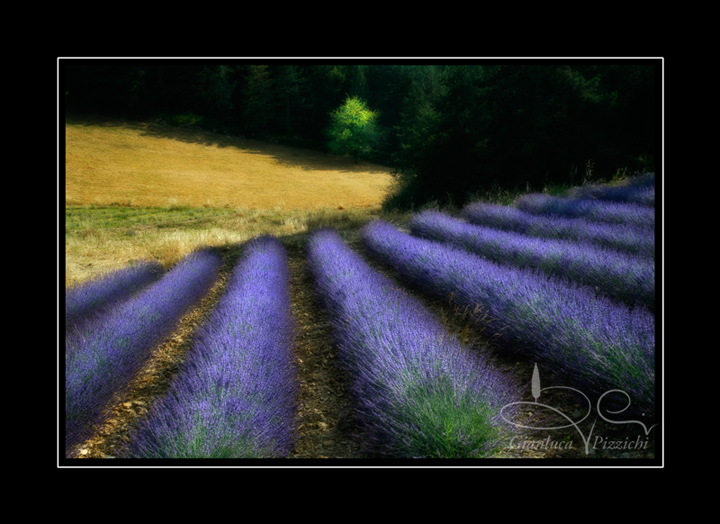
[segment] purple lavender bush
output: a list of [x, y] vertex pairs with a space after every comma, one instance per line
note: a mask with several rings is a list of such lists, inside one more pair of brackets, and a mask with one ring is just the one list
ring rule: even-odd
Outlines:
[[332, 326], [339, 353], [339, 362], [350, 378], [349, 390], [354, 401], [368, 450], [381, 456], [395, 458], [459, 458], [488, 456], [496, 449], [508, 427], [498, 416], [503, 407], [517, 400], [520, 389], [513, 381], [449, 334], [440, 321], [417, 300], [399, 289], [396, 283], [374, 270], [331, 229], [319, 229], [312, 233], [308, 242], [308, 266], [321, 301], [332, 314]]
[[416, 236], [440, 242], [446, 242], [462, 248], [489, 260], [522, 268], [533, 268], [592, 287], [608, 296], [633, 306], [640, 305], [655, 311], [655, 262], [645, 258], [623, 254], [613, 250], [596, 247], [591, 244], [565, 240], [545, 239], [468, 223], [437, 211], [425, 211], [413, 215], [409, 225], [410, 232]]
[[643, 308], [630, 308], [594, 294], [586, 287], [577, 287], [534, 270], [514, 268], [489, 261], [459, 248], [409, 235], [386, 222], [377, 220], [364, 227], [361, 238], [368, 253], [397, 271], [404, 280], [429, 293], [445, 299], [452, 297], [458, 303], [471, 309], [478, 307], [492, 320], [485, 328], [498, 333], [500, 341], [507, 341], [507, 347], [546, 364], [561, 376], [566, 376], [571, 386], [582, 387], [589, 396], [620, 388], [632, 399], [627, 413], [654, 413], [655, 383], [655, 316]]
[[202, 250], [188, 255], [158, 281], [112, 310], [109, 314], [88, 323], [80, 330], [66, 334], [65, 382], [65, 422], [66, 454], [74, 446], [89, 436], [93, 427], [104, 420], [108, 403], [116, 392], [125, 387], [140, 368], [152, 351], [177, 325], [182, 315], [208, 291], [216, 279], [221, 260], [218, 254], [208, 250]]
[[653, 259], [655, 255], [655, 233], [653, 229], [620, 223], [606, 223], [578, 218], [555, 216], [536, 215], [522, 211], [514, 207], [482, 202], [475, 202], [465, 206], [461, 211], [459, 217], [473, 224], [509, 231], [542, 238], [554, 238], [562, 240], [572, 240], [591, 243], [599, 246]]
[[655, 228], [655, 209], [644, 205], [620, 202], [602, 201], [589, 198], [580, 198], [558, 197], [540, 193], [529, 193], [517, 199], [514, 204], [516, 208], [529, 213], [535, 214], [556, 215], [568, 217], [583, 218], [602, 222], [622, 224], [629, 224], [641, 227]]
[[170, 393], [152, 408], [123, 455], [134, 458], [272, 458], [285, 457], [291, 452], [295, 436], [298, 381], [293, 356], [295, 335], [289, 295], [289, 270], [284, 249], [278, 239], [263, 235], [249, 242], [230, 279], [224, 295], [199, 332], [185, 365], [172, 383]]
[[572, 188], [567, 197], [574, 198], [596, 199], [639, 204], [651, 207], [655, 205], [655, 173], [645, 173], [645, 174], [628, 179], [614, 185], [608, 184], [589, 184]]
[[155, 262], [141, 261], [70, 288], [66, 291], [65, 302], [65, 318], [66, 328], [70, 329], [87, 320], [91, 317], [96, 316], [144, 287], [160, 278], [162, 274], [162, 266]]

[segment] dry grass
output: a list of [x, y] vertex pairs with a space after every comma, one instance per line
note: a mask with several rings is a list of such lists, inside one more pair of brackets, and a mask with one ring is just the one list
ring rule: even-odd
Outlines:
[[66, 124], [66, 204], [91, 205], [119, 204], [139, 206], [197, 206], [257, 209], [312, 210], [325, 207], [350, 209], [374, 207], [383, 199], [392, 181], [389, 168], [365, 162], [355, 163], [347, 158], [300, 149], [227, 136], [153, 124], [106, 123], [99, 125], [71, 122]]
[[392, 178], [387, 168], [331, 155], [220, 135], [143, 123], [68, 121], [66, 131], [65, 286], [69, 287], [137, 260], [156, 260], [168, 267], [193, 250], [208, 246], [232, 247], [262, 233], [281, 237], [285, 243], [302, 242], [307, 231], [327, 225], [343, 229], [355, 229], [380, 213], [380, 204], [391, 186]]
[[271, 234], [280, 237], [283, 242], [296, 245], [302, 243], [307, 232], [317, 227], [330, 226], [340, 229], [356, 229], [379, 214], [376, 209], [341, 210], [323, 209], [316, 211], [272, 209], [265, 210], [194, 208], [165, 208], [102, 206], [67, 206], [65, 220], [65, 286], [69, 287], [93, 277], [122, 267], [136, 260], [156, 260], [168, 268], [192, 250], [207, 246], [233, 248], [258, 235]]

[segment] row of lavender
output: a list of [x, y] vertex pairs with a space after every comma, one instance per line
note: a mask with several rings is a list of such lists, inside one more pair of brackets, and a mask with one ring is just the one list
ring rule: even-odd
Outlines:
[[576, 218], [582, 218], [609, 224], [623, 224], [641, 228], [655, 228], [655, 207], [637, 203], [609, 201], [597, 198], [575, 197], [564, 197], [554, 196], [543, 193], [530, 193], [519, 198], [514, 204], [517, 209], [533, 214], [542, 214]]
[[[593, 288], [597, 291], [632, 306], [640, 305], [654, 312], [655, 306], [655, 262], [648, 256], [627, 253], [588, 242], [563, 239], [546, 238], [474, 224], [441, 212], [426, 211], [415, 214], [409, 225], [411, 233], [419, 237], [451, 244], [498, 263], [524, 268], [531, 268]], [[649, 230], [643, 237], [650, 239], [653, 235]]]
[[140, 265], [132, 271], [122, 270], [106, 278], [76, 288], [67, 294], [66, 310], [71, 313], [66, 321], [65, 384], [65, 443], [66, 453], [90, 435], [93, 428], [106, 419], [108, 404], [116, 393], [126, 387], [162, 339], [172, 331], [184, 313], [206, 293], [215, 281], [220, 264], [220, 257], [212, 251], [200, 251], [190, 255], [161, 277], [157, 267], [150, 265]]
[[[652, 259], [655, 255], [655, 243], [654, 228], [639, 226], [626, 222], [618, 222], [612, 223], [575, 216], [565, 216], [558, 214], [533, 213], [516, 207], [482, 202], [466, 205], [460, 214], [460, 218], [473, 224], [521, 234], [533, 237], [582, 242], [592, 244], [598, 247], [616, 250], [631, 255], [636, 255]], [[646, 214], [645, 208], [621, 206], [628, 213], [640, 208]]]
[[354, 401], [369, 451], [383, 456], [397, 458], [439, 457], [443, 458], [480, 457], [492, 453], [509, 427], [501, 417], [512, 416], [511, 409], [501, 415], [503, 408], [518, 400], [519, 386], [448, 333], [438, 318], [428, 312], [420, 302], [400, 289], [394, 281], [374, 270], [331, 229], [323, 229], [314, 233], [309, 240], [308, 264], [322, 302], [331, 313], [332, 325], [340, 362], [350, 379], [349, 390]]
[[278, 240], [269, 236], [262, 236], [254, 239], [246, 245], [243, 257], [234, 269], [222, 298], [201, 327], [184, 367], [173, 380], [169, 394], [156, 403], [140, 426], [123, 456], [134, 458], [271, 458], [288, 456], [294, 444], [297, 407], [298, 382], [293, 355], [295, 335], [293, 318], [290, 307], [289, 270], [284, 249]]
[[583, 185], [571, 189], [568, 196], [571, 198], [594, 199], [609, 201], [630, 203], [653, 207], [655, 204], [655, 173], [646, 173], [623, 180], [613, 185], [600, 183]]
[[535, 269], [585, 285], [632, 306], [638, 305], [655, 312], [655, 217], [654, 200], [647, 195], [654, 195], [654, 174], [647, 174], [630, 179], [622, 185], [589, 185], [576, 188], [565, 198], [536, 193], [522, 196], [512, 207], [480, 202], [466, 206], [458, 218], [432, 211], [417, 214], [409, 225], [413, 234], [429, 239], [448, 242], [496, 262]]
[[65, 308], [65, 320], [67, 329], [76, 329], [81, 325], [100, 315], [147, 285], [157, 280], [162, 274], [162, 268], [158, 263], [144, 261], [121, 269], [71, 289], [66, 293]]

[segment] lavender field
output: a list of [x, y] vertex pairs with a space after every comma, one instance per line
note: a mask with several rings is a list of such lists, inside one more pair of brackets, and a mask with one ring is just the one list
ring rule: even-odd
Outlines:
[[[655, 319], [661, 302], [656, 289], [655, 177], [647, 174], [619, 186], [581, 186], [560, 197], [540, 193], [524, 195], [509, 206], [478, 201], [454, 211], [418, 210], [402, 225], [379, 217], [352, 231], [320, 226], [299, 237], [260, 235], [228, 249], [197, 249], [169, 268], [142, 261], [66, 291], [61, 454], [72, 460], [113, 415], [165, 339], [171, 338], [186, 315], [203, 307], [197, 326], [187, 337], [185, 354], [163, 372], [168, 381], [124, 432], [112, 458], [141, 463], [148, 459], [270, 459], [302, 463], [302, 439], [309, 426], [326, 430], [328, 419], [303, 407], [302, 391], [310, 386], [347, 395], [342, 411], [347, 430], [332, 437], [353, 440], [354, 457], [381, 460], [513, 460], [513, 443], [541, 438], [528, 426], [548, 394], [527, 371], [535, 367], [565, 393], [580, 392], [588, 399], [591, 415], [576, 414], [581, 402], [559, 416], [572, 417], [563, 436], [576, 439], [579, 456], [595, 443], [580, 422], [594, 418], [615, 430], [637, 427], [643, 440], [661, 419]], [[299, 351], [303, 334], [320, 331], [330, 347], [325, 357], [338, 372], [335, 385], [308, 378], [308, 350]], [[466, 337], [449, 327], [460, 311], [469, 312], [462, 320], [477, 337]]]

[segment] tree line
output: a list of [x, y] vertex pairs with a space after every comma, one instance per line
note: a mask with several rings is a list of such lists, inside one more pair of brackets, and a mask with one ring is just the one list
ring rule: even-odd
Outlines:
[[400, 189], [391, 202], [398, 207], [416, 206], [431, 200], [449, 200], [462, 205], [470, 195], [489, 189], [539, 189], [549, 184], [577, 184], [583, 181], [610, 177], [617, 172], [654, 171], [658, 133], [661, 64], [657, 60], [481, 62], [415, 63], [342, 63], [229, 61], [61, 60], [61, 85], [65, 111], [135, 118], [163, 118], [175, 124], [190, 124], [222, 132], [334, 152], [343, 152], [394, 167], [399, 177]]

